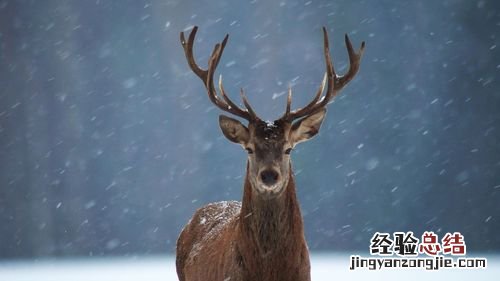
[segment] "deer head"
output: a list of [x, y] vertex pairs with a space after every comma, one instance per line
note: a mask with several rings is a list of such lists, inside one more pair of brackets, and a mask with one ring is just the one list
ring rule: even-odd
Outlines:
[[[183, 32], [179, 35], [190, 68], [203, 82], [207, 90], [209, 99], [218, 107], [224, 111], [248, 121], [246, 126], [237, 120], [223, 115], [219, 116], [219, 124], [225, 137], [231, 141], [241, 145], [248, 153], [248, 168], [247, 177], [251, 184], [255, 195], [267, 199], [278, 197], [286, 187], [291, 173], [291, 165], [290, 154], [293, 148], [299, 143], [310, 139], [318, 133], [326, 112], [326, 106], [348, 82], [352, 80], [358, 71], [365, 45], [363, 41], [359, 50], [355, 52], [346, 33], [345, 40], [349, 57], [350, 66], [346, 74], [340, 77], [336, 74], [330, 57], [328, 36], [326, 30], [323, 26], [324, 44], [324, 55], [326, 63], [326, 72], [321, 85], [311, 102], [302, 108], [291, 111], [292, 94], [289, 88], [285, 113], [282, 117], [272, 122], [260, 119], [255, 113], [241, 89], [241, 95], [244, 107], [240, 107], [230, 100], [224, 89], [221, 75], [218, 83], [220, 95], [216, 92], [213, 76], [229, 37], [227, 34], [221, 43], [216, 44], [208, 62], [208, 70], [202, 70], [195, 61], [193, 54], [193, 46], [197, 29], [196, 25], [190, 33], [187, 42]], [[322, 95], [324, 91], [326, 85], [326, 94]]]

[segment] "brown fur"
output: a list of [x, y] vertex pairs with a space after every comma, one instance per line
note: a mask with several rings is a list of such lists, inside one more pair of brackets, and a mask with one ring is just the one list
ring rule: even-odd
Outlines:
[[180, 281], [303, 281], [310, 281], [310, 274], [309, 255], [303, 231], [303, 224], [299, 206], [296, 196], [294, 179], [291, 172], [286, 190], [278, 197], [269, 200], [265, 200], [254, 194], [248, 179], [248, 166], [245, 180], [243, 202], [222, 202], [210, 204], [196, 211], [193, 217], [183, 230], [177, 242], [177, 256], [176, 263], [178, 276]]

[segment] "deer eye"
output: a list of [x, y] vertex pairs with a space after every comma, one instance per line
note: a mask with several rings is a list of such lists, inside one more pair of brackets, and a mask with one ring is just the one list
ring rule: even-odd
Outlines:
[[247, 147], [247, 148], [244, 149], [246, 150], [248, 154], [253, 154], [253, 150], [252, 149]]
[[291, 153], [292, 149], [293, 148], [289, 148], [285, 150], [285, 154], [288, 155]]

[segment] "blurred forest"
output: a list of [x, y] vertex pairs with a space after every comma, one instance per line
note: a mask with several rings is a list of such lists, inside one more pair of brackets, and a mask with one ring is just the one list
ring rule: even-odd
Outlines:
[[272, 120], [284, 111], [286, 91], [291, 84], [294, 94], [294, 107], [301, 107], [312, 98], [324, 75], [321, 26], [328, 26], [333, 59], [339, 72], [345, 71], [349, 62], [342, 35], [348, 33], [356, 47], [365, 39], [367, 45], [360, 72], [330, 107], [322, 130], [315, 140], [298, 146], [292, 155], [309, 248], [314, 251], [324, 250], [353, 252], [368, 251], [369, 241], [374, 232], [413, 231], [419, 237], [424, 231], [447, 232], [461, 231], [470, 251], [500, 251], [500, 75], [500, 1], [409, 1], [288, 0], [278, 1], [183, 1], [179, 0], [69, 1], [0, 0], [0, 255], [2, 259], [40, 257], [163, 254], [174, 252], [177, 235], [196, 209], [211, 201], [241, 199], [246, 153], [239, 147], [223, 138], [216, 119], [221, 112], [210, 103], [199, 79], [189, 70], [179, 40], [179, 32], [199, 25], [195, 54], [203, 66], [214, 46], [227, 33], [231, 34], [217, 74], [223, 74], [226, 89], [235, 101], [242, 86], [258, 114]]

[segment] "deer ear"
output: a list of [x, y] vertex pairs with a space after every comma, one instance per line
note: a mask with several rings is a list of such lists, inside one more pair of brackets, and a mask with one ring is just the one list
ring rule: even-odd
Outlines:
[[326, 113], [326, 109], [324, 108], [316, 113], [312, 115], [306, 117], [293, 124], [290, 133], [290, 139], [294, 145], [301, 142], [306, 141], [316, 135], [319, 131], [321, 125]]
[[223, 115], [219, 115], [219, 124], [222, 131], [225, 137], [231, 141], [237, 143], [242, 144], [246, 144], [249, 139], [249, 132], [247, 128], [242, 123], [235, 119]]

